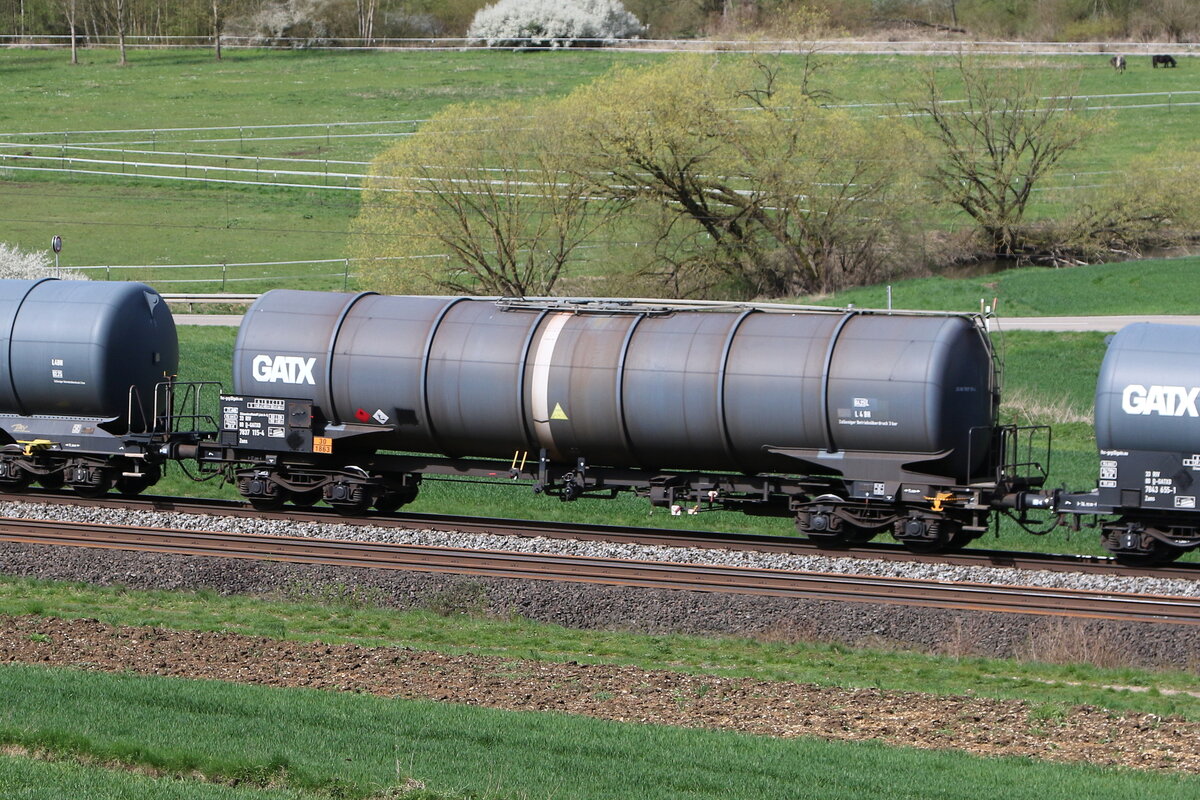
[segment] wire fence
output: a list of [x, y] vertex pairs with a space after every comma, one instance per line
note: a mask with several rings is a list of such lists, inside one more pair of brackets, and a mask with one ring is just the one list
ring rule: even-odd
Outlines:
[[202, 285], [220, 292], [236, 290], [248, 284], [277, 284], [284, 281], [308, 281], [326, 278], [325, 284], [340, 284], [343, 289], [348, 289], [363, 261], [395, 261], [444, 260], [447, 256], [431, 255], [429, 256], [381, 257], [370, 259], [340, 258], [272, 261], [168, 264], [63, 266], [61, 271], [79, 273], [96, 280], [140, 281], [157, 287], [180, 286], [190, 289]]
[[[415, 134], [422, 119], [352, 122], [332, 122], [247, 126], [219, 126], [183, 128], [18, 132], [0, 132], [0, 175], [2, 171], [119, 177], [128, 179], [361, 192], [371, 176], [371, 161], [359, 159], [199, 151], [189, 146], [237, 142], [239, 149], [249, 143], [320, 139], [328, 145], [351, 138], [395, 138]], [[1200, 105], [1200, 90], [1078, 95], [1087, 110], [1133, 111], [1190, 109]], [[838, 106], [846, 109], [877, 110], [889, 104], [867, 103]]]

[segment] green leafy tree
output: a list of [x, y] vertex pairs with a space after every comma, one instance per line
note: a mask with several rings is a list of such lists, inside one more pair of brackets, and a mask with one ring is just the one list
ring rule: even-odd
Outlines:
[[895, 122], [828, 109], [814, 102], [806, 81], [790, 83], [782, 79], [776, 63], [687, 56], [650, 69], [618, 69], [562, 101], [564, 126], [577, 137], [581, 174], [593, 181], [592, 194], [619, 200], [655, 222], [653, 268], [686, 294], [776, 296], [825, 291], [868, 280], [886, 267], [901, 217], [912, 207], [914, 175], [905, 127]]
[[1130, 159], [1120, 177], [1094, 190], [1060, 219], [1044, 223], [1035, 232], [1045, 240], [1044, 250], [1058, 263], [1101, 262], [1115, 257], [1138, 258], [1146, 248], [1186, 244], [1200, 228], [1200, 149], [1171, 146]]

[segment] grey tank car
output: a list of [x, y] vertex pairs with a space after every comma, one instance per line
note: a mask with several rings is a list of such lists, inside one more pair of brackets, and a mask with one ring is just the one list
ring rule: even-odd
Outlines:
[[887, 530], [915, 549], [941, 549], [983, 533], [993, 496], [1031, 487], [1040, 479], [1011, 469], [1014, 429], [998, 425], [998, 368], [982, 319], [972, 315], [781, 306], [590, 300], [521, 300], [390, 296], [277, 290], [266, 293], [248, 310], [234, 352], [234, 393], [223, 398], [222, 448], [201, 447], [201, 462], [239, 463], [237, 482], [244, 495], [257, 506], [324, 501], [349, 512], [396, 507], [413, 498], [423, 475], [506, 475], [566, 500], [632, 489], [675, 511], [722, 504], [751, 512], [795, 515], [802, 532], [831, 542], [858, 541]]
[[162, 460], [159, 450], [169, 437], [172, 381], [178, 369], [178, 343], [173, 317], [157, 291], [142, 283], [47, 280], [0, 280], [0, 437], [0, 489], [21, 490], [35, 480], [50, 488], [67, 484], [80, 494], [99, 494], [115, 487], [132, 494], [157, 481]]
[[1095, 410], [1095, 428], [1100, 460], [1097, 490], [1081, 494], [1062, 493], [1054, 505], [1063, 512], [1103, 515], [1100, 525], [1104, 546], [1126, 562], [1155, 563], [1171, 559], [1200, 545], [1200, 405], [1200, 327], [1144, 323], [1128, 325], [1112, 337], [1098, 375]]

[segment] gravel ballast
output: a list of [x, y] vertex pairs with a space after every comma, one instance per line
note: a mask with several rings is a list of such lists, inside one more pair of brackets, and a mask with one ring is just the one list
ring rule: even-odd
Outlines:
[[[819, 640], [861, 646], [914, 648], [930, 652], [1191, 669], [1200, 663], [1200, 646], [1192, 626], [1055, 619], [1032, 615], [998, 614], [880, 604], [805, 600], [674, 590], [626, 588], [559, 582], [489, 579], [388, 570], [326, 567], [285, 563], [0, 543], [0, 570], [6, 574], [144, 589], [185, 589], [285, 597], [326, 595], [325, 586], [363, 594], [389, 607], [519, 616], [574, 628], [756, 636], [786, 641]], [[0, 513], [10, 517], [84, 520], [97, 523], [377, 541], [795, 569], [892, 575], [1044, 586], [1074, 586], [1112, 591], [1199, 595], [1195, 582], [1006, 569], [970, 568], [836, 558], [625, 545], [549, 539], [390, 529], [356, 525], [307, 523], [22, 503], [0, 503]]]
[[694, 548], [471, 533], [342, 524], [334, 522], [315, 523], [263, 518], [218, 517], [205, 515], [17, 502], [0, 502], [0, 515], [17, 518], [50, 519], [115, 525], [194, 530], [215, 530], [249, 534], [312, 537], [339, 540], [487, 550], [501, 550], [587, 557], [718, 565], [736, 567], [980, 583], [1200, 598], [1200, 581], [1056, 571], [879, 560], [821, 555], [799, 555], [710, 548]]

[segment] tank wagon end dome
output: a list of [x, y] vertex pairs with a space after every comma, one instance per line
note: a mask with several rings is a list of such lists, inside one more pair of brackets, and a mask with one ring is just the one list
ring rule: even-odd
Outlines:
[[1135, 323], [1125, 327], [1112, 337], [1101, 365], [1095, 399], [1095, 426], [1098, 447], [1102, 450], [1152, 450], [1200, 453], [1200, 327], [1151, 323]]
[[128, 410], [131, 388], [146, 404], [152, 401], [155, 385], [179, 370], [178, 338], [172, 314], [156, 290], [142, 283], [45, 279], [37, 281], [0, 280], [0, 392], [0, 413], [24, 415], [34, 413], [110, 419], [124, 416]]

